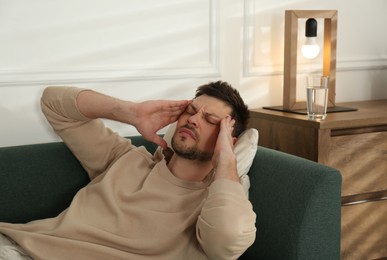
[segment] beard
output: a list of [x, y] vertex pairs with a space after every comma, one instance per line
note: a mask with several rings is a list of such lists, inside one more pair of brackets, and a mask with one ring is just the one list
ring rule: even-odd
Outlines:
[[[197, 147], [197, 142], [189, 147], [184, 141], [188, 138], [178, 136], [175, 134], [172, 139], [172, 143], [171, 144], [174, 151], [177, 155], [189, 160], [196, 160], [204, 162], [206, 161], [210, 161], [212, 158], [213, 154], [212, 152], [208, 152], [202, 151]], [[196, 139], [199, 142], [199, 138], [195, 131]], [[189, 130], [193, 131], [195, 130], [187, 126], [184, 127], [191, 129]]]

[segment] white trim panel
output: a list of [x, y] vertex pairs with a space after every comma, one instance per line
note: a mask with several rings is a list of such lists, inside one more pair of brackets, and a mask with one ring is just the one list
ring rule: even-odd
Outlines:
[[[212, 77], [220, 76], [219, 65], [219, 9], [218, 0], [203, 0], [197, 3], [189, 1], [172, 3], [170, 8], [177, 8], [176, 12], [192, 5], [200, 5], [199, 11], [193, 9], [190, 19], [197, 19], [199, 26], [192, 28], [192, 41], [197, 41], [198, 44], [192, 43], [196, 48], [181, 49], [181, 42], [179, 52], [179, 59], [172, 58], [169, 61], [166, 55], [160, 54], [165, 60], [161, 61], [151, 54], [147, 54], [146, 46], [152, 44], [157, 46], [158, 35], [143, 45], [137, 43], [134, 49], [146, 54], [147, 59], [142, 65], [137, 61], [124, 63], [121, 59], [118, 65], [111, 65], [115, 62], [100, 63], [95, 66], [90, 60], [70, 56], [62, 61], [59, 53], [59, 59], [51, 61], [49, 56], [46, 60], [51, 62], [29, 61], [25, 63], [18, 62], [8, 65], [5, 61], [0, 68], [0, 86], [44, 85], [51, 84], [63, 84], [89, 82], [123, 81], [140, 80], [185, 78]], [[93, 60], [95, 55], [101, 54], [100, 62], [109, 51], [115, 53], [120, 52], [125, 53], [125, 44], [131, 49], [131, 44], [124, 43], [113, 43], [107, 46], [101, 46], [100, 50], [95, 45], [93, 51], [77, 53], [80, 57], [89, 55]], [[69, 36], [74, 33], [69, 26], [61, 24], [60, 26], [40, 27], [40, 32], [45, 30], [55, 36], [56, 28], [65, 27]], [[184, 25], [184, 21], [178, 24], [172, 20], [164, 23], [176, 24], [176, 28], [166, 28], [167, 32], [174, 29], [177, 35], [171, 35], [179, 38], [179, 30], [190, 27], [191, 23]], [[161, 31], [159, 36], [164, 48], [168, 48], [168, 34]], [[188, 31], [180, 31], [181, 35], [179, 39], [183, 37], [182, 41], [191, 39], [185, 35], [189, 32]], [[171, 17], [171, 11], [167, 11], [166, 16], [159, 19], [179, 19]], [[101, 21], [96, 18], [95, 27], [101, 27]], [[138, 20], [132, 22], [142, 23], [141, 16], [136, 16]], [[93, 29], [93, 22], [88, 21], [88, 28]], [[171, 48], [173, 48], [174, 39], [171, 38]], [[116, 20], [118, 25], [123, 26], [120, 21]], [[202, 39], [208, 39], [207, 43]], [[173, 49], [167, 49], [173, 53]], [[106, 30], [110, 30], [109, 25]]]

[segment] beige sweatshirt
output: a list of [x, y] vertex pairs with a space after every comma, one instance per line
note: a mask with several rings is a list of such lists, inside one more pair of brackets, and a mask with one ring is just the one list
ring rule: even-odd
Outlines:
[[91, 179], [91, 183], [79, 191], [68, 208], [55, 218], [33, 221], [26, 224], [14, 224], [0, 223], [0, 232], [9, 236], [19, 244], [35, 259], [59, 260], [64, 259], [133, 259], [137, 260], [144, 259], [192, 260], [207, 259], [237, 259], [255, 240], [255, 217], [251, 203], [247, 200], [241, 185], [232, 181], [220, 179], [213, 182], [211, 177], [202, 182], [185, 181], [175, 177], [169, 170], [161, 152], [157, 152], [153, 157], [144, 147], [134, 147], [129, 140], [121, 137], [104, 126], [101, 120], [91, 120], [83, 116], [78, 110], [76, 104], [76, 97], [81, 90], [76, 88], [49, 88], [44, 93], [42, 99], [42, 110], [58, 135], [62, 138], [87, 171]]

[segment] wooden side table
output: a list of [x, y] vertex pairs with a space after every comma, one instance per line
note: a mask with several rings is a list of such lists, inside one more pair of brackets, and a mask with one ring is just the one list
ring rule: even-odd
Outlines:
[[259, 145], [299, 156], [308, 159], [339, 169], [343, 177], [342, 196], [342, 259], [374, 259], [387, 257], [387, 100], [373, 100], [338, 104], [336, 105], [357, 108], [359, 111], [334, 113], [329, 113], [326, 119], [320, 122], [308, 120], [306, 115], [263, 109], [250, 109], [250, 126], [259, 130]]

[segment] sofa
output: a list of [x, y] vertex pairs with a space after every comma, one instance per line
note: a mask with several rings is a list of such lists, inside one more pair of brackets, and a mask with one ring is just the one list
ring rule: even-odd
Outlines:
[[[249, 198], [257, 215], [256, 224], [257, 229], [255, 242], [239, 259], [279, 259], [283, 260], [300, 259], [322, 259], [327, 260], [340, 259], [341, 189], [341, 173], [335, 169], [291, 155], [258, 146], [249, 174], [250, 182]], [[54, 217], [68, 206], [76, 192], [89, 182], [88, 176], [74, 156], [62, 142], [38, 144], [0, 148], [0, 222], [24, 223], [37, 219]], [[144, 145], [151, 153], [156, 149], [156, 145], [146, 141], [141, 136], [133, 136], [132, 141], [136, 146]]]

